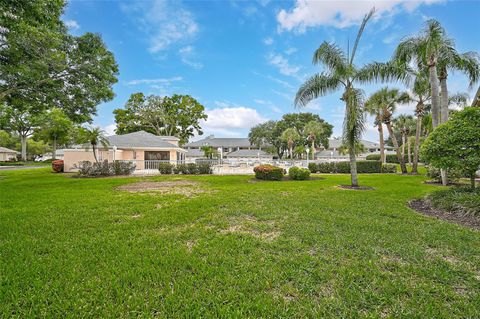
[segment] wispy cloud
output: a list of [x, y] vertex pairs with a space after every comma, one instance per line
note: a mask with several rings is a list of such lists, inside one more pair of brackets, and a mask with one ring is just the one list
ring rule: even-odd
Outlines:
[[281, 109], [278, 107], [272, 102], [268, 100], [258, 99], [254, 99], [254, 101], [256, 104], [268, 107], [269, 109], [276, 113], [283, 113]]
[[193, 46], [187, 46], [185, 47], [184, 47], [179, 50], [179, 54], [182, 62], [196, 69], [200, 69], [203, 68], [203, 64], [194, 60], [195, 58], [195, 50]]
[[65, 26], [69, 29], [74, 31], [80, 29], [80, 26], [76, 20], [68, 20], [64, 21]]
[[140, 85], [144, 84], [148, 85], [155, 84], [171, 84], [171, 83], [183, 80], [183, 78], [179, 76], [175, 76], [177, 77], [167, 78], [147, 79], [138, 79], [129, 81], [125, 84], [130, 85]]
[[272, 65], [278, 69], [281, 74], [289, 76], [298, 77], [298, 73], [300, 69], [300, 67], [299, 66], [295, 66], [290, 64], [287, 58], [286, 58], [280, 54], [276, 53], [269, 53], [267, 56], [267, 60], [270, 65]]
[[277, 20], [279, 24], [279, 31], [285, 30], [303, 33], [308, 27], [327, 26], [331, 26], [339, 28], [343, 28], [359, 24], [364, 16], [371, 8], [375, 7], [376, 11], [376, 18], [397, 14], [402, 11], [412, 12], [423, 4], [430, 4], [438, 2], [442, 2], [445, 0], [388, 0], [390, 1], [380, 0], [348, 1], [314, 0], [296, 0], [294, 7], [291, 10], [281, 9], [277, 15]]
[[269, 37], [267, 39], [266, 37], [263, 41], [264, 44], [267, 45], [272, 45], [274, 41], [273, 38]]
[[296, 48], [291, 47], [289, 48], [286, 50], [285, 49], [285, 54], [290, 55], [297, 52], [299, 50]]
[[125, 3], [121, 5], [123, 11], [130, 15], [137, 25], [137, 27], [147, 35], [149, 42], [149, 51], [155, 53], [163, 51], [167, 49], [172, 45], [176, 43], [191, 39], [199, 32], [199, 27], [194, 18], [193, 14], [183, 6], [180, 1], [175, 1], [155, 0], [151, 2], [150, 1], [130, 3]]

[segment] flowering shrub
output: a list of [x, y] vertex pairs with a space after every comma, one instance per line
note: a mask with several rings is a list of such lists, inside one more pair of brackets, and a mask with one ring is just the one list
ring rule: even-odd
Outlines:
[[62, 160], [56, 160], [52, 161], [52, 170], [57, 173], [63, 172], [64, 170], [64, 161]]
[[305, 168], [295, 167], [295, 166], [290, 168], [288, 173], [291, 180], [305, 180], [309, 179], [310, 175], [310, 170]]
[[261, 165], [257, 166], [254, 168], [255, 176], [257, 179], [268, 180], [280, 180], [283, 178], [284, 174], [284, 169], [272, 165], [266, 164], [268, 165]]

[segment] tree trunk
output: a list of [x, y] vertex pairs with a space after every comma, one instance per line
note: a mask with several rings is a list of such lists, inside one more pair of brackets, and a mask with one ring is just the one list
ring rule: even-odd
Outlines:
[[97, 155], [96, 152], [96, 148], [94, 144], [92, 144], [92, 147], [93, 153], [96, 163], [98, 163]]
[[407, 134], [403, 133], [401, 135], [402, 140], [401, 153], [402, 157], [405, 158], [405, 151], [406, 139], [406, 135]]
[[314, 160], [314, 154], [315, 156], [314, 152], [315, 154], [314, 140], [312, 140], [312, 147], [311, 148], [312, 158], [310, 159]]
[[475, 181], [475, 175], [476, 175], [474, 171], [473, 174], [470, 176], [471, 188], [474, 189], [476, 188]]
[[422, 123], [422, 117], [417, 115], [416, 132], [414, 150], [414, 155], [412, 169], [412, 173], [417, 174], [418, 174], [418, 168], [419, 152], [419, 148], [420, 138]]
[[57, 139], [56, 138], [53, 139], [52, 148], [52, 160], [55, 160], [56, 158], [57, 141]]
[[354, 187], [358, 187], [358, 178], [356, 161], [355, 150], [355, 143], [351, 141], [349, 144], [350, 144], [349, 149], [350, 169], [351, 177], [351, 186]]
[[401, 167], [402, 174], [406, 174], [407, 172], [406, 166], [404, 160], [404, 159], [401, 155], [399, 145], [398, 147], [398, 142], [394, 134], [393, 129], [391, 123], [387, 123], [387, 128], [389, 132], [389, 134], [392, 140], [392, 142], [396, 151], [397, 157]]
[[290, 152], [289, 156], [290, 154], [290, 159], [293, 160], [293, 150], [291, 145], [289, 148], [289, 154]]
[[383, 165], [385, 162], [385, 153], [384, 140], [383, 129], [383, 125], [384, 124], [380, 123], [378, 125], [379, 138], [380, 148], [380, 160]]
[[407, 138], [407, 150], [408, 158], [408, 162], [411, 166], [412, 163], [411, 154], [411, 143], [410, 138]]
[[21, 141], [21, 157], [22, 161], [27, 161], [27, 136], [26, 134], [22, 134], [20, 135]]
[[439, 123], [440, 108], [439, 87], [437, 73], [436, 64], [433, 64], [429, 65], [429, 79], [431, 90], [431, 106], [432, 106], [431, 110], [432, 114], [432, 125], [434, 130], [437, 127]]
[[440, 95], [441, 93], [441, 104], [440, 119], [439, 124], [445, 123], [449, 119], [448, 100], [448, 96], [447, 79], [446, 77], [442, 77], [440, 81], [441, 90]]

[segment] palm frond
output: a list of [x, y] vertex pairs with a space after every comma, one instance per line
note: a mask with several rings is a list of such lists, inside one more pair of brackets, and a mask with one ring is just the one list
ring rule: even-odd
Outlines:
[[347, 69], [347, 64], [348, 62], [342, 49], [336, 45], [325, 42], [324, 41], [314, 53], [312, 64], [316, 65], [321, 63], [324, 65], [332, 72], [336, 71], [345, 70]]
[[295, 107], [305, 107], [308, 103], [314, 99], [332, 92], [336, 91], [341, 85], [341, 81], [337, 78], [325, 73], [320, 73], [322, 74], [317, 74], [308, 79], [299, 89], [296, 94], [294, 103]]
[[405, 84], [405, 85], [409, 85], [412, 80], [414, 72], [408, 64], [403, 62], [391, 61], [393, 62], [380, 63], [382, 62], [375, 62], [365, 65], [358, 70], [355, 77], [359, 82], [363, 83], [382, 82], [382, 83], [399, 81]]
[[365, 15], [362, 22], [358, 32], [357, 35], [354, 46], [352, 50], [352, 55], [351, 53], [349, 64], [352, 65], [353, 65], [353, 61], [355, 56], [358, 45], [366, 25], [369, 20], [373, 15], [375, 12], [375, 8], [372, 8], [369, 13]]
[[480, 60], [479, 56], [477, 52], [467, 52], [465, 53], [456, 55], [454, 61], [454, 67], [459, 70], [466, 74], [470, 82], [469, 85], [471, 88], [480, 78]]
[[353, 88], [348, 88], [344, 94], [344, 99], [346, 103], [345, 119], [343, 125], [343, 137], [344, 143], [350, 146], [354, 146], [356, 142], [360, 140], [363, 133], [365, 129], [365, 124], [366, 120], [364, 112], [364, 94], [362, 90]]

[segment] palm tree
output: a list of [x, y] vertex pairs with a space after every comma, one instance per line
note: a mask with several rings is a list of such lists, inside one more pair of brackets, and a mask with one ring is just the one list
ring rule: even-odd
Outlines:
[[378, 108], [381, 108], [382, 118], [381, 116], [383, 122], [387, 127], [389, 134], [397, 154], [397, 157], [401, 167], [401, 170], [404, 175], [407, 171], [404, 159], [400, 152], [399, 145], [393, 130], [392, 121], [392, 117], [398, 103], [405, 103], [410, 100], [408, 94], [405, 92], [401, 92], [397, 89], [389, 89], [385, 87], [376, 92], [370, 96], [369, 101], [370, 104], [376, 104]]
[[305, 125], [304, 130], [304, 131], [307, 135], [307, 139], [311, 142], [311, 146], [312, 160], [314, 159], [315, 147], [315, 142], [320, 136], [324, 132], [324, 128], [323, 124], [317, 121], [310, 121]]
[[409, 163], [411, 163], [410, 149], [410, 145], [407, 145], [409, 142], [408, 138], [410, 135], [415, 129], [415, 121], [412, 115], [406, 115], [402, 114], [393, 120], [394, 127], [399, 131], [402, 139], [401, 154], [402, 158], [405, 158], [405, 147], [407, 146], [408, 149], [408, 154], [409, 152], [408, 159]]
[[[367, 150], [363, 143], [360, 142], [360, 141], [356, 141], [354, 151], [356, 155], [358, 155], [367, 152]], [[343, 144], [338, 148], [338, 150], [339, 154], [344, 155], [349, 154], [350, 150], [348, 146]]]
[[300, 136], [298, 132], [295, 128], [288, 128], [282, 133], [281, 138], [281, 140], [287, 143], [289, 151], [290, 159], [294, 158], [293, 157], [293, 146], [295, 142], [296, 141], [300, 139]]
[[334, 44], [323, 42], [315, 52], [313, 58], [313, 64], [322, 64], [326, 70], [309, 78], [299, 89], [296, 94], [295, 101], [295, 107], [304, 107], [312, 100], [336, 91], [342, 88], [343, 92], [341, 99], [345, 104], [346, 109], [343, 130], [343, 139], [349, 150], [351, 178], [351, 185], [355, 187], [358, 186], [358, 180], [355, 151], [355, 145], [360, 139], [365, 127], [364, 102], [364, 95], [363, 91], [355, 87], [356, 83], [368, 83], [379, 79], [386, 80], [402, 76], [392, 65], [387, 68], [375, 63], [366, 65], [360, 68], [354, 65], [354, 60], [358, 45], [367, 22], [372, 16], [375, 10], [371, 10], [364, 18], [359, 29], [352, 51], [346, 53], [338, 46]]
[[98, 163], [97, 155], [96, 153], [96, 149], [99, 144], [106, 148], [108, 147], [109, 143], [108, 139], [106, 137], [106, 132], [104, 131], [99, 127], [92, 127], [88, 128], [83, 128], [81, 132], [82, 138], [83, 139], [87, 141], [92, 147], [94, 157], [96, 162]]
[[379, 133], [380, 153], [380, 159], [381, 163], [385, 163], [385, 145], [383, 127], [383, 108], [381, 104], [380, 103], [376, 103], [376, 101], [369, 98], [365, 103], [365, 110], [371, 115], [375, 117], [375, 119], [374, 123], [377, 127]]

